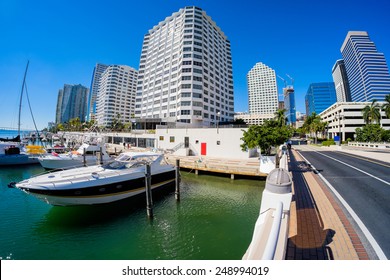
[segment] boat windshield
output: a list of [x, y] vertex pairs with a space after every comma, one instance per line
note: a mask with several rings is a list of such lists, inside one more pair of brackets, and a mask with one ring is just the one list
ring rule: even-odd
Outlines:
[[122, 169], [126, 168], [126, 169], [139, 167], [144, 166], [147, 164], [151, 164], [158, 158], [157, 154], [156, 156], [145, 156], [131, 157], [127, 155], [122, 154], [112, 162], [104, 166], [105, 168], [110, 169]]

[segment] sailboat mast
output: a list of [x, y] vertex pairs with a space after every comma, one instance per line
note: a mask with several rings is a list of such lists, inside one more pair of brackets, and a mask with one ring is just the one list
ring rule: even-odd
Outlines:
[[22, 86], [20, 97], [19, 107], [18, 124], [18, 134], [20, 137], [20, 128], [21, 122], [20, 124], [21, 118], [21, 111], [22, 105], [23, 89], [24, 91], [26, 77], [29, 64], [29, 61], [27, 61], [27, 63], [24, 75]]

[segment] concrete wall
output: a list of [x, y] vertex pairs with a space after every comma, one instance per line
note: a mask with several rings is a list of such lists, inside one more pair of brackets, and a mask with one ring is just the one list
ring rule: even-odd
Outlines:
[[186, 128], [179, 129], [165, 128], [156, 130], [157, 148], [162, 149], [173, 149], [181, 144], [181, 147], [174, 153], [181, 154], [185, 154], [189, 150], [184, 147], [185, 137], [188, 137], [189, 143], [189, 148], [193, 155], [197, 155], [201, 156], [201, 152], [202, 142], [206, 147], [206, 156], [226, 158], [239, 158], [243, 159], [257, 155], [252, 151], [242, 152], [240, 145], [243, 143], [241, 139], [243, 136], [243, 128], [192, 128], [184, 129]]

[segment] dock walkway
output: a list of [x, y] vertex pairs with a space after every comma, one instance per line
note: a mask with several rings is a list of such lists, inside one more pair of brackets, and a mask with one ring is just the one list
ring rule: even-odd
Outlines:
[[166, 156], [168, 163], [175, 164], [176, 159], [180, 159], [180, 167], [185, 169], [194, 170], [197, 175], [199, 171], [208, 172], [230, 174], [232, 179], [234, 179], [234, 175], [266, 177], [267, 175], [259, 171], [259, 165], [260, 163], [258, 158], [239, 159], [219, 158], [210, 157], [204, 156], [201, 157], [197, 156], [179, 156], [171, 154], [167, 154]]

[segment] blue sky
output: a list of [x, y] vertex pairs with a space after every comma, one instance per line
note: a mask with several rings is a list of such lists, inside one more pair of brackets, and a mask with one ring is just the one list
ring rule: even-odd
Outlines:
[[[31, 60], [27, 80], [28, 90], [35, 118], [40, 129], [46, 127], [49, 121], [54, 121], [58, 90], [66, 83], [90, 86], [93, 68], [96, 63], [128, 65], [138, 69], [140, 55], [144, 34], [155, 25], [183, 7], [193, 5], [201, 7], [212, 18], [228, 37], [231, 42], [235, 99], [235, 111], [248, 111], [246, 73], [258, 62], [262, 62], [276, 70], [277, 74], [288, 80], [286, 73], [294, 78], [294, 85], [296, 92], [296, 106], [298, 111], [304, 112], [304, 96], [310, 83], [332, 81], [331, 69], [337, 59], [341, 58], [340, 48], [348, 31], [352, 30], [367, 31], [379, 50], [390, 57], [390, 1], [382, 0], [329, 0], [325, 1], [289, 0], [243, 0], [239, 1], [223, 0], [157, 0], [135, 1], [126, 0], [94, 1], [73, 0], [57, 1], [0, 0], [0, 127], [16, 127], [19, 97], [26, 61]], [[26, 99], [23, 106], [22, 128], [33, 128]], [[278, 79], [278, 87], [281, 94], [283, 82]]]

